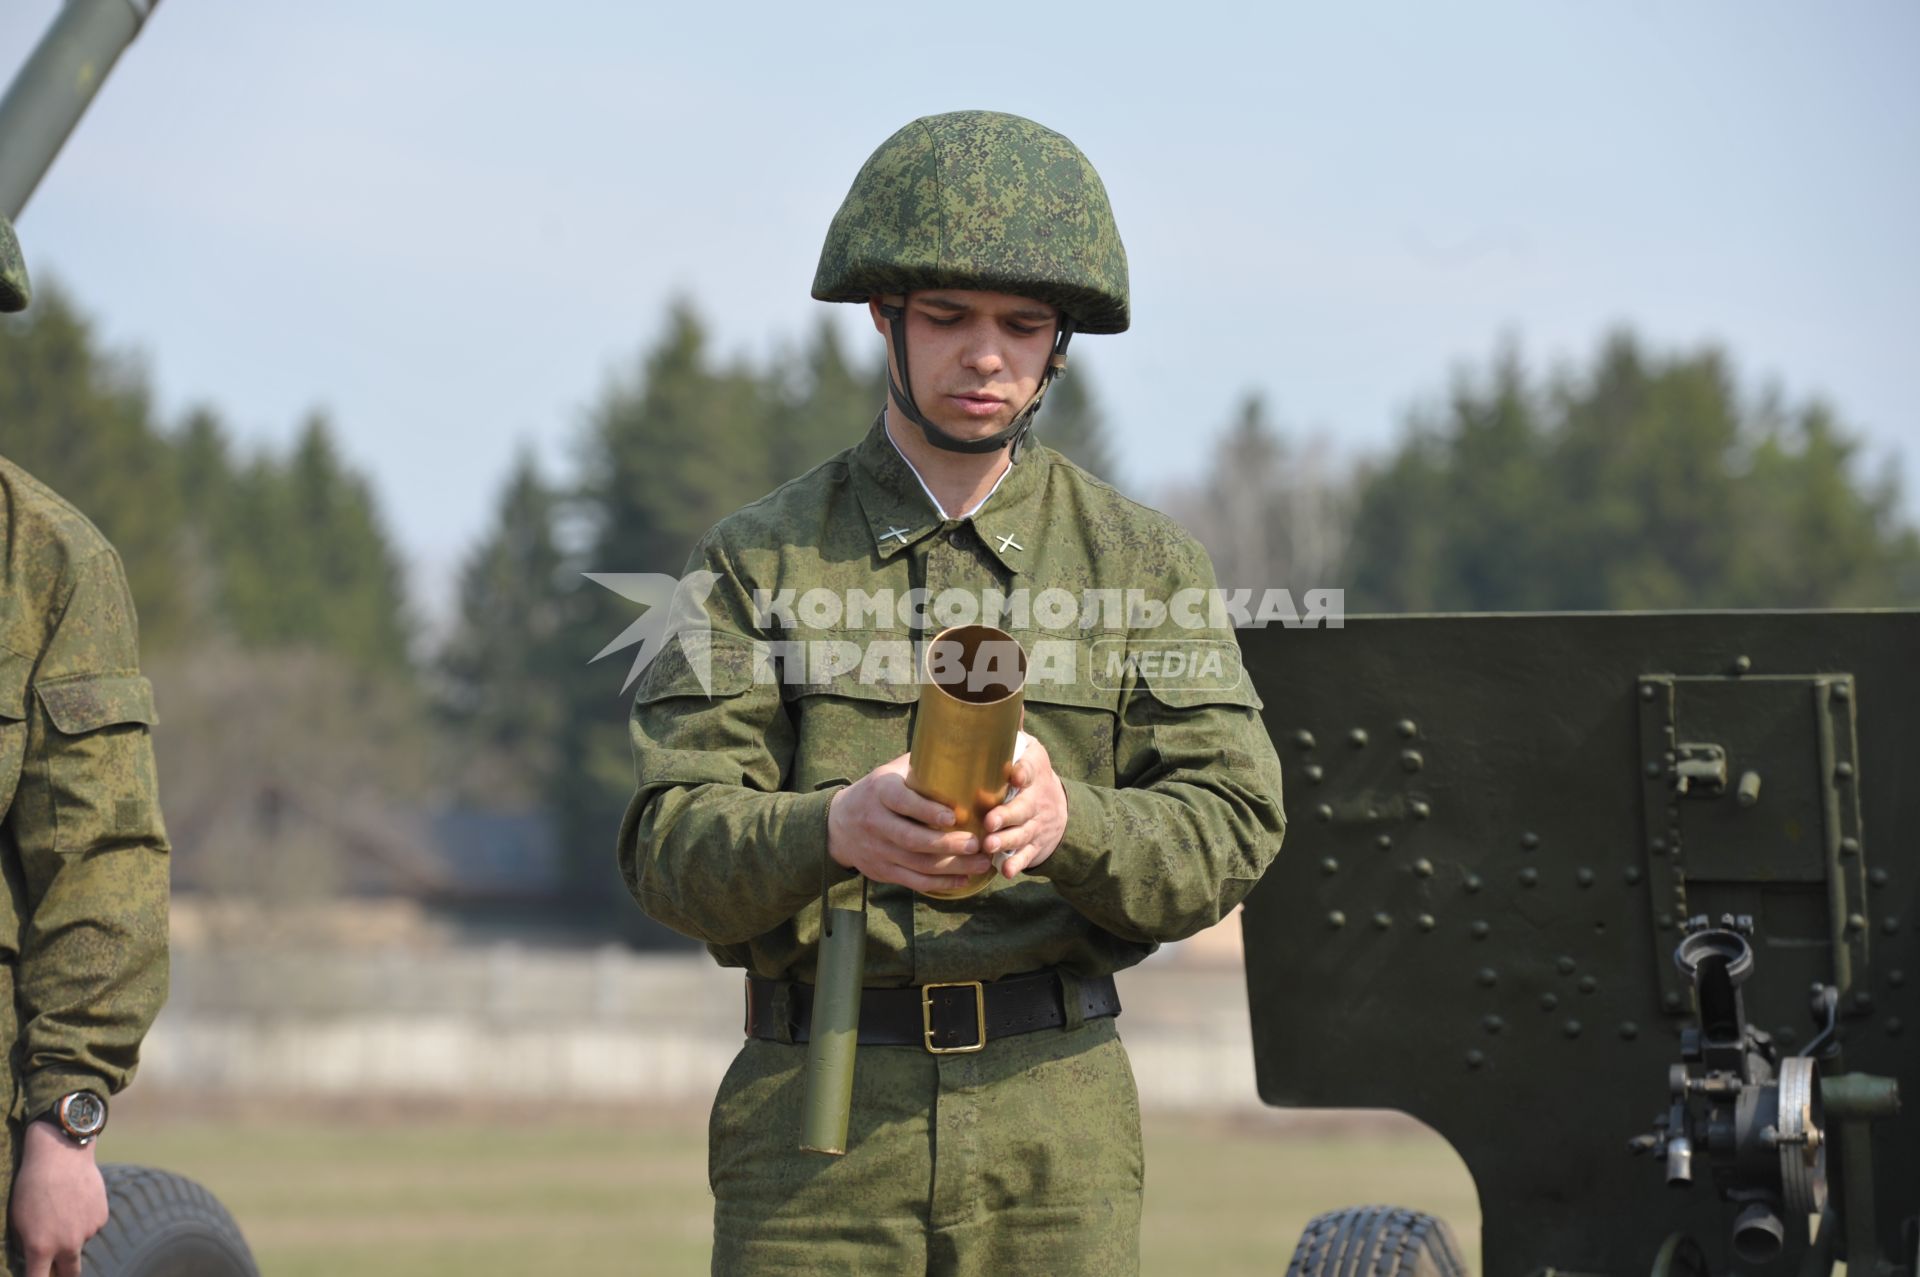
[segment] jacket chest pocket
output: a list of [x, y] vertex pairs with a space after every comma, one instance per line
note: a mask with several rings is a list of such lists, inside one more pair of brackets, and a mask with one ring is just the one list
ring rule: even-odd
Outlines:
[[1083, 680], [1067, 682], [1051, 681], [1031, 682], [1025, 692], [1024, 729], [1046, 747], [1054, 768], [1061, 775], [1104, 786], [1115, 785], [1115, 743], [1119, 721], [1118, 693]]
[[850, 783], [908, 750], [912, 711], [919, 690], [911, 683], [877, 680], [855, 669], [811, 683], [782, 683], [782, 691], [794, 728], [796, 741], [790, 776], [783, 788], [804, 793], [833, 783]]

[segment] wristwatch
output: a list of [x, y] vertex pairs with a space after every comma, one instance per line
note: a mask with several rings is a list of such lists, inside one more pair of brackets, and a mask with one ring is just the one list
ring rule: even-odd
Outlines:
[[79, 1146], [85, 1147], [100, 1135], [107, 1123], [108, 1107], [105, 1099], [92, 1091], [79, 1090], [60, 1097], [45, 1117]]

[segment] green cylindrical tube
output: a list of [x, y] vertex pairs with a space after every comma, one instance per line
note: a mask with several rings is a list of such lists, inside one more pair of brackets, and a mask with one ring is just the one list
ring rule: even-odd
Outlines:
[[833, 908], [823, 911], [823, 934], [819, 947], [807, 1059], [801, 1150], [840, 1156], [847, 1150], [866, 940], [865, 911]]

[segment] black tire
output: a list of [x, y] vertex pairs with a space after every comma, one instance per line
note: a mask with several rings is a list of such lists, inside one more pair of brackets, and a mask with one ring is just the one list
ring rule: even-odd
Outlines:
[[85, 1277], [260, 1277], [253, 1257], [231, 1214], [201, 1185], [172, 1173], [136, 1165], [108, 1164], [100, 1167], [108, 1194], [110, 1217], [106, 1226], [88, 1242], [82, 1255]]
[[1443, 1221], [1420, 1212], [1393, 1206], [1348, 1207], [1316, 1216], [1303, 1232], [1287, 1270], [1288, 1277], [1466, 1277], [1467, 1272], [1451, 1230]]

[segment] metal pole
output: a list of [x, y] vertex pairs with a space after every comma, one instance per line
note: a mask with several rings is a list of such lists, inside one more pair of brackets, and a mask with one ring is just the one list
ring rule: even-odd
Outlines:
[[158, 0], [68, 0], [0, 101], [0, 218], [16, 219], [122, 52], [138, 34]]

